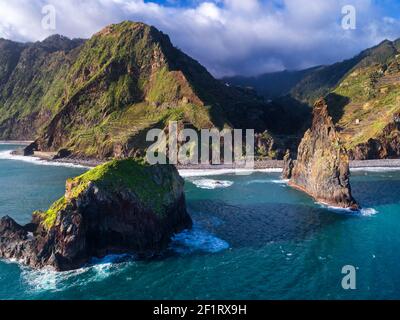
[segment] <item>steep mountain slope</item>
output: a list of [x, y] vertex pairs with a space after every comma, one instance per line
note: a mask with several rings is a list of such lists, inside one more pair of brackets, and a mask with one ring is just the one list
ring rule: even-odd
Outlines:
[[[237, 128], [253, 128], [263, 132], [268, 109], [262, 99], [248, 91], [225, 86], [211, 76], [204, 67], [172, 45], [168, 36], [153, 27], [140, 23], [124, 22], [107, 27], [80, 46], [74, 41], [58, 36], [41, 43], [22, 45], [23, 49], [16, 66], [2, 88], [0, 100], [0, 138], [30, 138], [39, 135], [34, 147], [41, 151], [56, 151], [67, 148], [74, 156], [103, 159], [116, 156], [120, 157], [142, 153], [149, 143], [145, 141], [146, 132], [153, 127], [164, 129], [169, 120], [178, 120], [187, 126], [197, 129], [230, 126]], [[34, 66], [28, 72], [27, 65]]]
[[[292, 134], [303, 131], [309, 126], [311, 117], [311, 109], [306, 106], [313, 105], [318, 98], [325, 97], [331, 113], [351, 158], [359, 159], [387, 158], [400, 156], [400, 97], [400, 39], [393, 42], [386, 40], [375, 47], [368, 49], [351, 59], [333, 65], [318, 67], [307, 72], [290, 91], [288, 95], [274, 99], [271, 103], [270, 119], [280, 119], [268, 124], [273, 133], [281, 133], [284, 127], [286, 134]], [[293, 79], [289, 76], [282, 88], [285, 89], [293, 83]], [[284, 116], [280, 118], [276, 115], [280, 112]], [[286, 120], [287, 127], [281, 122]], [[252, 84], [249, 79], [248, 85]]]
[[287, 95], [300, 81], [321, 67], [317, 67], [298, 71], [288, 71], [268, 73], [257, 76], [249, 77], [240, 76], [228, 77], [223, 78], [222, 81], [231, 85], [251, 88], [257, 91], [257, 93], [268, 99], [275, 99]]
[[290, 92], [291, 96], [297, 100], [313, 105], [318, 98], [325, 96], [341, 82], [346, 75], [354, 69], [369, 66], [378, 63], [384, 63], [398, 52], [395, 45], [392, 41], [385, 40], [380, 44], [372, 48], [365, 50], [353, 58], [328, 66], [324, 66], [317, 69], [309, 74], [298, 83]]
[[329, 94], [351, 70], [355, 68], [362, 67], [377, 63], [384, 63], [396, 54], [400, 47], [400, 39], [394, 42], [386, 40], [374, 47], [365, 50], [353, 58], [327, 66], [319, 66], [303, 70], [295, 71], [286, 71], [263, 74], [259, 76], [251, 77], [244, 77], [240, 76], [223, 78], [222, 81], [236, 86], [253, 88], [259, 94], [268, 99], [276, 100], [288, 95], [292, 98], [302, 103], [306, 103], [312, 106], [319, 98]]
[[[351, 159], [370, 159], [400, 157], [400, 136], [399, 132], [400, 124], [400, 102], [399, 98], [400, 90], [400, 61], [399, 40], [393, 42], [386, 40], [377, 46], [367, 50], [350, 60], [328, 67], [324, 70], [301, 82], [292, 91], [292, 97], [311, 103], [319, 96], [325, 96], [331, 113], [348, 151]], [[328, 81], [319, 81], [320, 74], [326, 74], [325, 79], [332, 79]]]
[[40, 128], [49, 121], [50, 117], [57, 111], [54, 102], [63, 95], [63, 80], [70, 64], [79, 49], [82, 40], [72, 40], [59, 36], [53, 36], [42, 42], [22, 44], [0, 39], [0, 139], [32, 139]]
[[361, 65], [356, 68], [327, 96], [328, 104], [343, 138], [352, 158], [358, 159], [391, 158], [400, 156], [400, 53], [395, 54], [383, 62], [369, 65]]
[[250, 108], [254, 104], [258, 109], [262, 105], [256, 98], [222, 85], [209, 74], [205, 68], [173, 46], [168, 37], [153, 27], [138, 23], [125, 22], [107, 27], [86, 42], [75, 62], [71, 67], [65, 81], [66, 94], [60, 102], [60, 112], [55, 116], [37, 141], [38, 149], [46, 151], [56, 151], [61, 148], [68, 148], [75, 156], [102, 158], [128, 156], [142, 152], [148, 145], [144, 138], [148, 130], [154, 127], [162, 129], [167, 126], [169, 120], [179, 120], [191, 127], [198, 129], [216, 126], [221, 128], [227, 125], [238, 127], [245, 126], [249, 122], [244, 115], [252, 115], [244, 107]]

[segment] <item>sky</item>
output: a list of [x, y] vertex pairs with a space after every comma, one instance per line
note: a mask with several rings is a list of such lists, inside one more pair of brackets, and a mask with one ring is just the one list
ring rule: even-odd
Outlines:
[[[22, 42], [42, 40], [52, 34], [60, 34], [73, 38], [88, 38], [107, 25], [125, 20], [140, 21], [153, 25], [169, 35], [174, 45], [200, 62], [216, 77], [239, 75], [253, 75], [284, 70], [296, 70], [323, 64], [329, 64], [349, 58], [357, 54], [362, 50], [377, 44], [385, 39], [395, 40], [400, 37], [400, 1], [396, 0], [196, 0], [155, 0], [151, 1], [137, 0], [0, 0], [0, 37]], [[355, 7], [356, 17], [355, 29], [343, 29], [342, 24], [343, 15], [342, 8], [347, 5]], [[41, 11], [47, 5], [52, 5], [56, 12], [54, 29], [43, 28], [42, 21], [45, 16]]]

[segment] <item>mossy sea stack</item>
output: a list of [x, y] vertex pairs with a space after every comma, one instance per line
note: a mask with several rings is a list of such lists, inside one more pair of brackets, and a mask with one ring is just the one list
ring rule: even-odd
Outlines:
[[349, 163], [349, 159], [346, 151], [342, 144], [328, 111], [325, 100], [322, 99], [316, 102], [313, 111], [313, 121], [310, 129], [305, 134], [298, 149], [298, 155], [297, 160], [293, 167], [292, 161], [289, 156], [285, 157], [284, 179], [290, 179], [289, 183], [291, 186], [307, 193], [313, 197], [318, 201], [329, 205], [356, 210], [360, 208], [351, 193]]
[[165, 165], [151, 166], [132, 159], [118, 161], [116, 160], [95, 168], [80, 176], [67, 181], [65, 196], [52, 205], [47, 212], [35, 212], [31, 224], [23, 227], [7, 216], [0, 221], [0, 257], [16, 260], [33, 268], [51, 267], [59, 271], [75, 269], [89, 262], [92, 257], [103, 257], [108, 254], [129, 253], [135, 254], [139, 257], [146, 257], [159, 252], [167, 247], [173, 234], [177, 233], [192, 226], [192, 222], [186, 210], [184, 191], [183, 192], [184, 181], [173, 166]]

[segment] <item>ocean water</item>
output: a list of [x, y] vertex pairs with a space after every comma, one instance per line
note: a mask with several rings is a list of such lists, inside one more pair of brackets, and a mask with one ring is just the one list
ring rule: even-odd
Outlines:
[[[58, 273], [47, 271], [35, 271], [11, 262], [0, 261], [0, 299], [400, 299], [400, 171], [356, 171], [352, 177], [353, 194], [365, 209], [361, 213], [355, 214], [321, 206], [305, 195], [288, 187], [279, 177], [279, 173], [255, 173], [244, 176], [233, 175], [186, 177], [186, 191], [189, 210], [195, 222], [194, 229], [175, 236], [170, 248], [164, 258], [151, 261], [135, 261], [125, 256], [110, 256], [100, 260], [95, 260], [93, 266], [70, 272]], [[0, 145], [0, 216], [9, 215], [21, 223], [29, 222], [32, 211], [45, 208], [63, 194], [65, 179], [84, 172], [84, 168], [44, 165], [37, 162], [26, 162], [10, 160], [6, 151], [16, 147], [8, 145]], [[353, 265], [357, 272], [357, 289], [348, 291], [342, 288], [342, 268], [346, 265]]]

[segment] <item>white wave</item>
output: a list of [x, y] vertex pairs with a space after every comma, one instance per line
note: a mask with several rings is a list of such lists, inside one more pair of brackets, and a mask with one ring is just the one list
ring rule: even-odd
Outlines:
[[213, 176], [230, 174], [243, 175], [251, 175], [251, 174], [256, 172], [269, 173], [278, 173], [282, 172], [282, 169], [278, 169], [272, 168], [270, 169], [183, 169], [179, 170], [180, 175], [183, 177], [198, 177]]
[[327, 205], [323, 203], [317, 202], [315, 203], [323, 208], [327, 209], [331, 211], [342, 212], [347, 213], [351, 213], [353, 214], [357, 212], [357, 211], [352, 210], [349, 208], [338, 207], [330, 205]]
[[249, 185], [254, 184], [266, 184], [270, 183], [281, 184], [286, 184], [290, 181], [289, 180], [279, 179], [257, 179], [249, 181], [245, 184]]
[[379, 213], [376, 209], [372, 208], [365, 208], [360, 210], [360, 214], [363, 216], [368, 216], [366, 217], [377, 215], [375, 214]]
[[387, 172], [400, 171], [400, 167], [361, 167], [359, 168], [350, 168], [350, 171], [353, 172]]
[[62, 162], [47, 161], [36, 157], [28, 156], [13, 155], [12, 152], [15, 150], [7, 150], [5, 151], [1, 151], [0, 154], [0, 160], [8, 160], [21, 161], [29, 163], [36, 165], [53, 166], [66, 167], [77, 168], [90, 169], [90, 167], [77, 164]]
[[197, 251], [209, 253], [216, 253], [230, 248], [229, 244], [225, 241], [203, 230], [198, 226], [195, 225], [192, 230], [186, 230], [176, 235], [172, 238], [172, 242], [171, 247], [174, 251], [180, 254], [190, 254]]
[[[231, 174], [242, 175], [250, 175], [257, 172], [264, 173], [280, 173], [284, 170], [281, 168], [270, 168], [266, 169], [180, 169], [179, 172], [182, 177], [194, 177], [211, 176]], [[381, 172], [400, 171], [400, 167], [362, 167], [358, 168], [350, 168], [350, 172]]]
[[209, 179], [203, 179], [199, 180], [192, 180], [191, 182], [199, 188], [204, 189], [213, 189], [226, 188], [230, 187], [235, 183], [232, 181], [217, 180]]
[[372, 208], [362, 208], [359, 210], [355, 211], [348, 208], [337, 207], [329, 205], [328, 205], [318, 202], [315, 203], [318, 204], [318, 205], [329, 210], [338, 212], [342, 212], [353, 215], [357, 215], [367, 217], [376, 215], [378, 212], [376, 209]]
[[276, 180], [272, 180], [271, 182], [273, 183], [280, 184], [288, 184], [290, 180], [288, 179], [280, 179]]
[[133, 262], [132, 257], [128, 255], [109, 255], [102, 259], [93, 259], [91, 265], [75, 270], [63, 272], [57, 272], [49, 269], [35, 270], [26, 267], [22, 267], [21, 280], [27, 285], [30, 291], [36, 292], [51, 291], [62, 291], [69, 288], [101, 281], [111, 276], [121, 272]]

